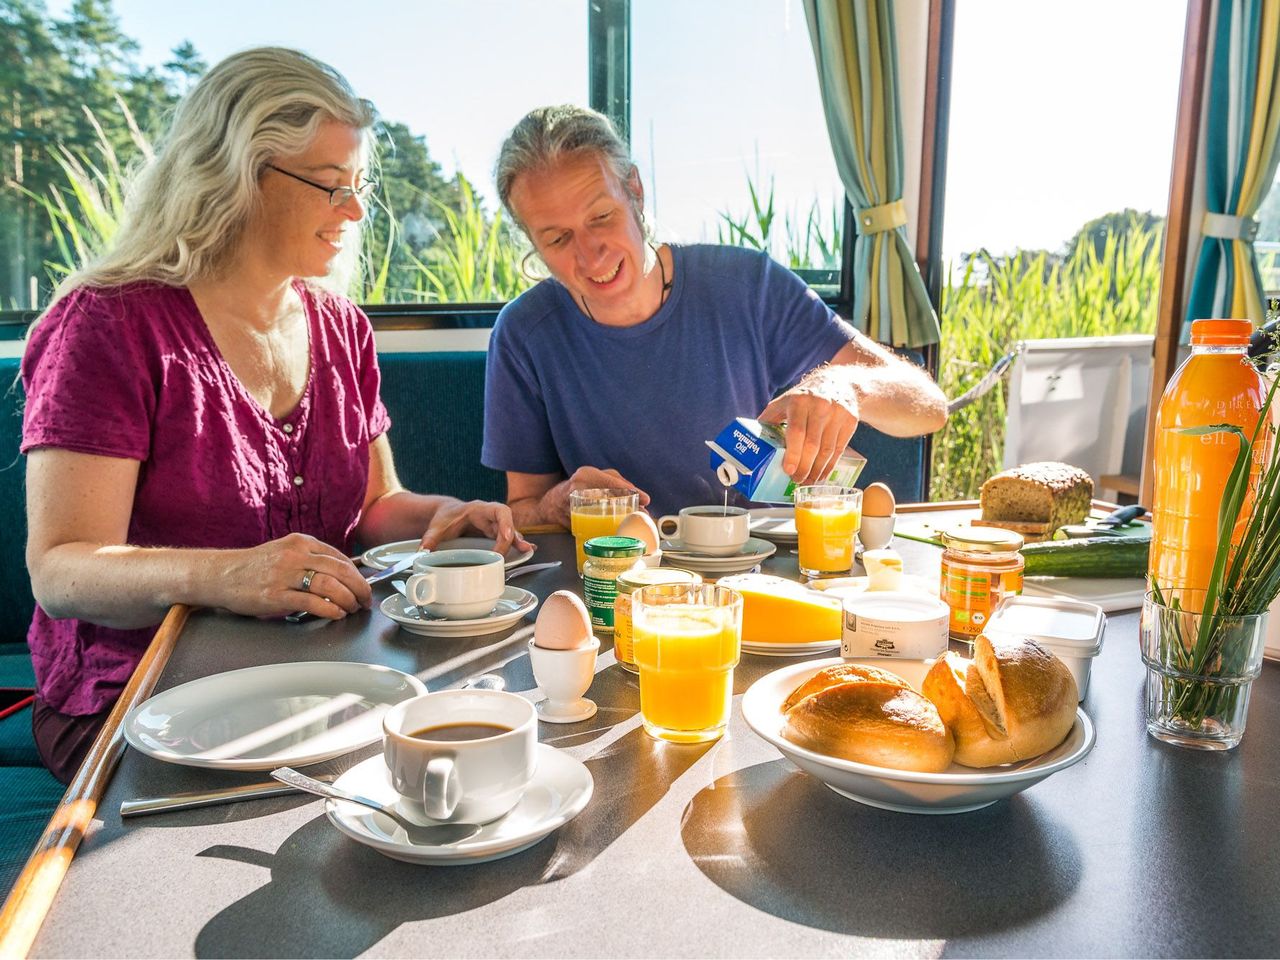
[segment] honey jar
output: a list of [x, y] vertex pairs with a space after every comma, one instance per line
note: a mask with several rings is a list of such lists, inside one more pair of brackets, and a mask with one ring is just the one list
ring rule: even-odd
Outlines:
[[634, 660], [632, 617], [632, 594], [637, 590], [651, 585], [685, 583], [700, 584], [703, 578], [697, 573], [675, 568], [636, 568], [618, 575], [616, 582], [616, 592], [614, 612], [614, 651], [617, 664], [631, 673], [638, 673], [638, 667]]
[[944, 552], [942, 556], [940, 596], [950, 609], [948, 630], [950, 638], [971, 643], [983, 629], [1004, 597], [1022, 593], [1024, 559], [1019, 551], [1023, 544], [1023, 537], [1018, 533], [1000, 528], [965, 526], [943, 533]]

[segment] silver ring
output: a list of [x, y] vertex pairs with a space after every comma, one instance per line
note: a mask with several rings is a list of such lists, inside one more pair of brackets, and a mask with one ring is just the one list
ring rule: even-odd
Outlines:
[[310, 592], [310, 587], [314, 577], [316, 576], [316, 570], [309, 569], [304, 571], [304, 575], [302, 580], [300, 589], [304, 592]]

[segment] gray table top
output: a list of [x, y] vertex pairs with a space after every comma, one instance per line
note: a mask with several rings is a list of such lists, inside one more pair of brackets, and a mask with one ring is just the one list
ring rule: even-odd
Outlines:
[[[285, 797], [120, 821], [122, 799], [260, 780], [264, 776], [176, 767], [127, 751], [32, 951], [39, 956], [949, 956], [1174, 956], [1275, 955], [1280, 949], [1280, 754], [1270, 742], [1280, 731], [1280, 668], [1268, 663], [1254, 688], [1246, 737], [1238, 750], [1216, 755], [1171, 748], [1146, 736], [1143, 721], [1143, 672], [1136, 647], [1137, 613], [1112, 615], [1084, 705], [1097, 727], [1097, 746], [1083, 762], [1008, 800], [974, 813], [933, 818], [887, 812], [843, 799], [793, 766], [747, 728], [736, 706], [728, 735], [711, 746], [656, 744], [639, 727], [637, 681], [615, 664], [606, 641], [591, 692], [601, 709], [590, 722], [541, 730], [542, 738], [585, 762], [595, 778], [595, 797], [578, 818], [528, 851], [494, 863], [453, 867], [414, 866], [387, 859], [331, 828], [316, 798]], [[307, 659], [363, 660], [417, 673], [435, 691], [482, 672], [500, 672], [515, 692], [535, 687], [524, 647], [532, 624], [479, 640], [434, 640], [411, 636], [374, 611], [338, 624], [284, 625], [204, 612], [191, 619], [158, 686], [160, 690], [211, 673], [268, 662]], [[518, 581], [541, 596], [575, 584], [570, 537], [538, 536], [539, 559], [564, 558], [566, 565]], [[734, 677], [737, 696], [763, 674], [793, 661], [745, 655]], [[898, 540], [911, 570], [936, 569], [937, 550]], [[376, 746], [314, 769], [338, 771], [378, 751]], [[785, 549], [766, 566], [795, 576], [795, 562]]]

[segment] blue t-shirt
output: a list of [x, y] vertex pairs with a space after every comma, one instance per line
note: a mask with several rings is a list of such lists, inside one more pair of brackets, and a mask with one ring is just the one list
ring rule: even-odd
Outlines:
[[671, 246], [675, 280], [666, 302], [653, 317], [633, 327], [608, 327], [589, 319], [557, 280], [543, 281], [507, 305], [499, 315], [490, 343], [486, 376], [485, 421], [482, 462], [492, 469], [538, 474], [562, 473], [567, 477], [583, 465], [614, 469], [651, 496], [650, 511], [656, 515], [673, 513], [683, 506], [723, 502], [724, 490], [711, 469], [706, 443], [736, 416], [755, 417], [779, 393], [815, 367], [830, 360], [854, 336], [852, 328], [837, 316], [794, 274], [760, 253], [715, 245]]

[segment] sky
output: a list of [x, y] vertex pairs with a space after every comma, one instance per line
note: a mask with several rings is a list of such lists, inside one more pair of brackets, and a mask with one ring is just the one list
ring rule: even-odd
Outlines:
[[[1163, 213], [1166, 209], [1186, 0], [958, 0], [943, 244], [947, 258], [983, 245], [997, 253], [1021, 247], [1057, 249], [1088, 219], [1128, 206]], [[367, 0], [359, 5], [321, 0], [114, 0], [123, 31], [140, 42], [142, 63], [162, 63], [176, 44], [189, 38], [209, 63], [246, 46], [275, 42], [300, 47], [337, 67], [383, 114], [426, 136], [428, 148], [449, 174], [460, 169], [493, 204], [492, 168], [502, 136], [530, 108], [552, 102], [587, 102], [586, 0]], [[749, 210], [748, 178], [761, 190], [774, 185], [779, 218], [801, 222], [815, 200], [830, 211], [841, 194], [822, 115], [808, 35], [800, 0], [632, 0], [632, 142], [660, 237], [682, 241], [713, 240], [721, 211], [739, 215]], [[51, 14], [64, 12], [68, 0], [53, 0]]]

